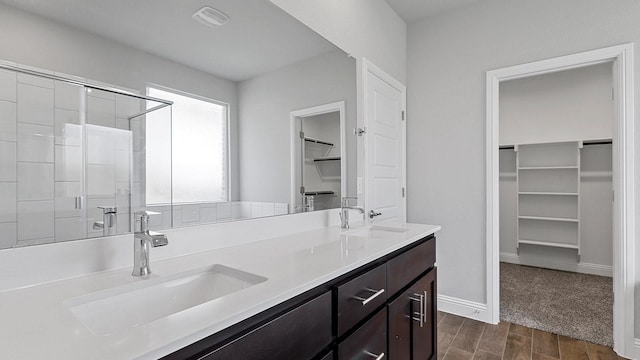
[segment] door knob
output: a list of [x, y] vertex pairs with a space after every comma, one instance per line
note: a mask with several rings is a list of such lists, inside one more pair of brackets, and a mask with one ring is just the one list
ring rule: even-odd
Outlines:
[[375, 212], [374, 210], [370, 210], [369, 215], [370, 219], [372, 219], [377, 216], [382, 215], [382, 213], [380, 212]]

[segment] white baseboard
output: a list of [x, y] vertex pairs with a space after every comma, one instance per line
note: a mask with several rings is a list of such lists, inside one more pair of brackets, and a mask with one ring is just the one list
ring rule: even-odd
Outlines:
[[500, 255], [500, 261], [515, 264], [535, 266], [579, 273], [597, 275], [602, 276], [613, 277], [613, 267], [611, 266], [589, 263], [579, 262], [581, 263], [561, 263], [550, 261], [539, 260], [535, 264], [523, 263], [518, 255], [516, 254], [501, 252]]
[[469, 318], [480, 321], [490, 323], [490, 315], [485, 304], [475, 302], [443, 295], [438, 295], [438, 310], [447, 313]]

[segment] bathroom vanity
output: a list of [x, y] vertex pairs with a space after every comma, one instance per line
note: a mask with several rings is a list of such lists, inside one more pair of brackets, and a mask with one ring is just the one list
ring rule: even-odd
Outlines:
[[206, 338], [165, 357], [164, 359], [275, 359], [361, 359], [363, 353], [374, 359], [435, 359], [437, 355], [436, 318], [437, 302], [434, 235], [429, 235], [411, 244], [336, 278], [219, 333]]
[[441, 227], [415, 224], [402, 224], [393, 227], [371, 226], [346, 231], [336, 227], [319, 228], [152, 262], [153, 273], [148, 280], [131, 277], [129, 267], [0, 292], [0, 316], [3, 320], [1, 358], [185, 359], [190, 358], [223, 359], [436, 359], [436, 301], [435, 234]]

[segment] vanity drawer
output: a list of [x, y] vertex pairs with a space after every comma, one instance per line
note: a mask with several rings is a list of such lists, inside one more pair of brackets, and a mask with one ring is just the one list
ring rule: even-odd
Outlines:
[[387, 264], [387, 285], [390, 297], [396, 293], [422, 273], [433, 266], [435, 262], [435, 236], [425, 242], [390, 260]]
[[328, 292], [280, 316], [273, 320], [206, 355], [203, 359], [236, 360], [270, 360], [293, 359], [307, 360], [315, 356], [331, 343], [332, 339], [331, 328], [331, 292]]
[[387, 309], [385, 307], [376, 314], [372, 319], [367, 322], [339, 345], [338, 351], [340, 360], [364, 359], [373, 359], [387, 353]]
[[340, 336], [380, 306], [386, 302], [387, 296], [386, 286], [387, 282], [386, 278], [387, 274], [385, 263], [341, 285], [337, 289], [337, 335]]

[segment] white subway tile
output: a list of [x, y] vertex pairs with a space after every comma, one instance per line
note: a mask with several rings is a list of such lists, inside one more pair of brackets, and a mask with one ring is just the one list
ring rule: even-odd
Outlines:
[[16, 215], [17, 202], [16, 191], [16, 182], [0, 182], [0, 222], [14, 222], [17, 220]]
[[92, 96], [87, 96], [87, 123], [90, 124], [113, 128], [115, 127], [115, 100], [109, 100]]
[[185, 223], [196, 223], [200, 222], [200, 205], [198, 204], [184, 204], [186, 205], [182, 205], [182, 222]]
[[217, 221], [226, 221], [231, 219], [232, 217], [232, 206], [231, 202], [224, 202], [222, 203], [218, 203], [217, 206]]
[[16, 72], [7, 70], [0, 70], [0, 100], [16, 102], [16, 95], [17, 79]]
[[88, 196], [113, 196], [115, 193], [115, 168], [111, 165], [92, 165], [87, 165], [88, 183]]
[[81, 187], [81, 183], [79, 182], [55, 182], [55, 218], [72, 217], [78, 217], [82, 215], [82, 210], [77, 208], [76, 203], [76, 197], [80, 197], [82, 194]]
[[16, 126], [17, 120], [16, 109], [16, 105], [14, 102], [4, 101], [0, 100], [0, 141], [16, 141]]
[[124, 234], [128, 233], [133, 232], [133, 230], [130, 226], [131, 218], [130, 214], [126, 213], [119, 213], [117, 216], [117, 234]]
[[[112, 92], [97, 89], [89, 88], [87, 91], [88, 98], [89, 97], [104, 99], [109, 100], [115, 103], [116, 94]], [[93, 85], [111, 88], [116, 87], [112, 84], [104, 83], [91, 80], [87, 81]]]
[[87, 158], [88, 164], [103, 165], [115, 165], [115, 132], [117, 129], [93, 125], [86, 125], [87, 143]]
[[213, 223], [217, 222], [218, 215], [217, 214], [217, 205], [215, 204], [208, 204], [204, 205], [201, 205], [200, 210], [200, 223], [203, 224], [209, 223]]
[[274, 216], [275, 214], [275, 208], [274, 203], [262, 203], [262, 216]]
[[54, 167], [52, 163], [39, 163], [19, 162], [17, 166], [18, 173], [17, 178], [18, 201], [31, 200], [54, 200]]
[[232, 205], [232, 219], [236, 220], [237, 219], [241, 219], [242, 217], [242, 213], [241, 204], [238, 202], [233, 202]]
[[128, 151], [124, 151], [118, 150], [116, 153], [115, 161], [116, 171], [116, 181], [122, 182], [126, 182], [130, 181], [130, 175], [132, 171], [131, 163], [132, 161], [132, 153]]
[[16, 181], [16, 142], [8, 142], [0, 141], [0, 181]]
[[[26, 84], [45, 88], [50, 89], [54, 89], [54, 80], [47, 78], [39, 76], [22, 73], [17, 73], [17, 81], [22, 84]], [[37, 69], [38, 71], [41, 69]]]
[[17, 116], [18, 122], [28, 123], [52, 126], [54, 125], [54, 96], [53, 90], [31, 85], [22, 84], [18, 84], [17, 103]]
[[72, 84], [66, 82], [60, 81], [55, 81], [55, 109], [64, 109], [78, 111], [80, 110], [81, 98], [85, 96], [85, 88], [81, 86]]
[[17, 160], [25, 162], [41, 162], [52, 163], [54, 160], [54, 134], [53, 127], [26, 123], [17, 123]]
[[55, 127], [54, 131], [55, 139], [55, 143], [59, 145], [77, 146], [81, 146], [82, 132], [82, 127], [78, 124], [80, 124], [79, 112], [70, 110], [56, 109], [55, 112]]
[[8, 223], [0, 223], [0, 249], [10, 248], [15, 246], [17, 242], [17, 226], [16, 222], [12, 222]]
[[84, 238], [83, 233], [83, 221], [81, 217], [74, 217], [70, 218], [59, 218], [55, 219], [55, 241], [58, 242], [81, 239]]
[[52, 238], [55, 236], [54, 231], [54, 201], [30, 201], [22, 202], [18, 201], [18, 218], [17, 237], [18, 241], [31, 240], [45, 238]]
[[288, 204], [276, 203], [274, 207], [274, 215], [284, 215], [288, 214]]
[[24, 240], [18, 240], [16, 246], [14, 247], [21, 247], [38, 245], [47, 244], [55, 242], [55, 238], [53, 237], [49, 237], [45, 238], [28, 239]]
[[55, 145], [55, 181], [81, 181], [82, 169], [82, 150], [80, 147]]
[[251, 213], [250, 217], [253, 218], [261, 217], [263, 216], [262, 207], [262, 203], [258, 202], [252, 202], [251, 205]]

